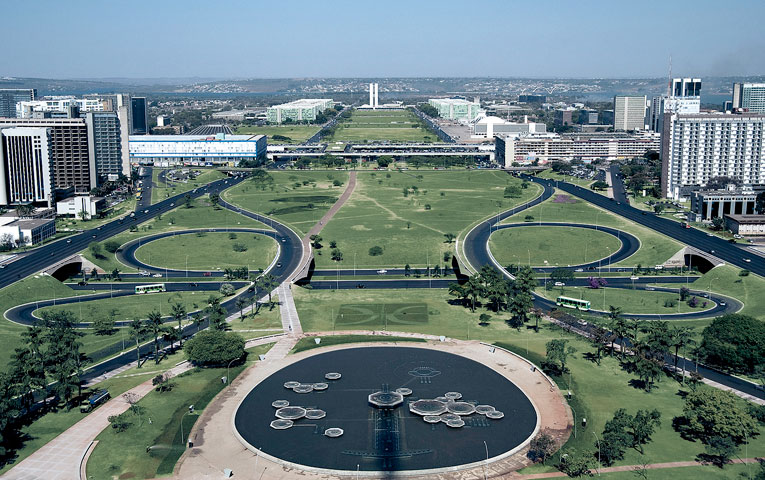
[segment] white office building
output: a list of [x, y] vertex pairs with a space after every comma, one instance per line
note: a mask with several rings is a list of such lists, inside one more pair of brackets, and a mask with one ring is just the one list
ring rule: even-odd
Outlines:
[[646, 103], [647, 101], [645, 96], [614, 96], [614, 131], [633, 131], [645, 129], [646, 109]]
[[80, 196], [73, 196], [56, 202], [56, 215], [65, 215], [75, 217], [81, 217], [85, 211], [86, 219], [95, 217], [106, 205], [104, 197]]
[[687, 200], [695, 190], [703, 189], [712, 177], [727, 176], [735, 179], [745, 186], [765, 185], [765, 153], [763, 142], [765, 135], [765, 115], [751, 114], [693, 114], [685, 115], [668, 113], [665, 117], [661, 136], [662, 178], [662, 195], [669, 199]]
[[429, 99], [428, 103], [438, 110], [438, 115], [442, 118], [457, 121], [468, 122], [472, 122], [479, 116], [480, 110], [480, 104], [477, 102], [472, 102], [464, 99], [454, 98], [443, 98], [439, 99]]
[[219, 134], [215, 136], [195, 135], [176, 136], [172, 135], [150, 135], [130, 136], [129, 152], [132, 164], [150, 164], [162, 166], [190, 165], [197, 166], [210, 166], [215, 165], [236, 166], [239, 161], [247, 159], [265, 161], [267, 144], [266, 135], [231, 135]]
[[542, 123], [529, 122], [521, 123], [510, 122], [495, 116], [488, 116], [480, 118], [471, 125], [472, 129], [472, 138], [480, 138], [491, 139], [496, 135], [535, 133], [546, 133], [546, 125]]
[[50, 129], [43, 127], [10, 127], [0, 129], [0, 205], [24, 204], [45, 202], [50, 206], [53, 199], [54, 182], [53, 177], [53, 162], [51, 158], [50, 137]]
[[301, 99], [287, 103], [268, 107], [266, 114], [268, 123], [281, 124], [288, 120], [295, 122], [314, 122], [318, 114], [326, 110], [334, 107], [334, 103], [332, 99]]
[[765, 83], [734, 83], [733, 88], [732, 108], [737, 109], [742, 109], [751, 113], [756, 113], [765, 114]]

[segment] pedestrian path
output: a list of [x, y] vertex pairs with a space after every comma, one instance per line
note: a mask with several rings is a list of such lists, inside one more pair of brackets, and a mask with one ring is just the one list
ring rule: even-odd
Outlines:
[[295, 335], [299, 335], [303, 333], [298, 314], [294, 302], [291, 289], [291, 284], [288, 282], [283, 282], [276, 290], [280, 300], [280, 310], [283, 330], [288, 333]]

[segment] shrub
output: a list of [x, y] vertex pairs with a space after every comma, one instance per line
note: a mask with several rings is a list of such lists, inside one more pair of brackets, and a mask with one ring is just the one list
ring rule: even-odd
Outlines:
[[218, 330], [204, 330], [187, 341], [183, 349], [188, 359], [196, 365], [204, 366], [227, 365], [228, 363], [243, 357], [245, 344], [244, 338], [237, 334], [232, 332], [225, 332]]
[[218, 292], [225, 296], [230, 296], [234, 294], [235, 290], [234, 286], [232, 284], [228, 283], [223, 283], [220, 288]]
[[241, 243], [234, 243], [232, 246], [233, 250], [236, 252], [244, 252], [248, 249], [246, 245]]
[[382, 247], [378, 246], [374, 246], [369, 249], [369, 255], [372, 256], [378, 256], [383, 254], [383, 250]]
[[112, 240], [107, 240], [109, 241], [104, 242], [103, 246], [106, 251], [110, 253], [116, 253], [120, 246], [120, 243], [116, 241]]

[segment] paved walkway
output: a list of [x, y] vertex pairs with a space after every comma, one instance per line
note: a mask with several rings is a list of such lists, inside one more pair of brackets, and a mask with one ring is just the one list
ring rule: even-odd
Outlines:
[[301, 276], [308, 268], [312, 257], [311, 253], [310, 238], [313, 235], [318, 235], [326, 225], [347, 201], [352, 194], [356, 186], [356, 170], [349, 171], [349, 179], [345, 190], [339, 198], [325, 214], [318, 223], [314, 225], [302, 239], [303, 249], [303, 261], [294, 272], [289, 281], [293, 281]]
[[[679, 462], [670, 462], [641, 465], [628, 465], [602, 468], [595, 470], [591, 470], [592, 474], [618, 472], [632, 472], [644, 469], [649, 470], [659, 469], [704, 466], [718, 470], [718, 467], [711, 464], [707, 464], [694, 461], [681, 461]], [[547, 472], [549, 473], [529, 474], [524, 475], [515, 473], [511, 475], [507, 478], [527, 480], [566, 477], [565, 473], [559, 472]], [[745, 464], [758, 463], [758, 459], [754, 458], [747, 458], [745, 459], [735, 459], [730, 462]]]
[[292, 294], [291, 285], [292, 284], [285, 281], [277, 287], [276, 292], [278, 294], [280, 302], [280, 311], [283, 331], [291, 334], [299, 335], [303, 332]]
[[[75, 480], [80, 478], [80, 468], [81, 462], [91, 443], [99, 433], [109, 426], [108, 417], [121, 414], [129, 408], [129, 404], [125, 400], [124, 395], [120, 395], [103, 405], [59, 435], [14, 467], [0, 478], [7, 480]], [[135, 387], [127, 392], [141, 398], [154, 388], [151, 379]], [[188, 361], [165, 372], [172, 377], [192, 368]]]

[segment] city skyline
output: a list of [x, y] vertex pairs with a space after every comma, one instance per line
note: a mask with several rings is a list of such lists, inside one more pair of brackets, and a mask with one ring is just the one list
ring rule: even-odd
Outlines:
[[[54, 13], [37, 18], [34, 33], [29, 32], [28, 9], [18, 3], [5, 6], [7, 36], [25, 39], [4, 54], [4, 77], [113, 78], [211, 77], [218, 78], [400, 77], [497, 77], [640, 78], [665, 76], [670, 54], [676, 75], [757, 75], [765, 72], [765, 60], [758, 54], [765, 46], [759, 31], [758, 19], [765, 13], [765, 4], [752, 1], [738, 2], [750, 14], [736, 16], [736, 34], [725, 35], [725, 22], [718, 5], [709, 1], [695, 2], [693, 12], [681, 3], [643, 2], [639, 10], [610, 2], [592, 1], [574, 5], [567, 2], [539, 5], [495, 1], [480, 11], [457, 2], [421, 3], [391, 2], [381, 12], [371, 3], [335, 2], [331, 8], [308, 2], [293, 2], [285, 15], [283, 6], [236, 1], [214, 10], [201, 2], [136, 2], [128, 12], [121, 4], [99, 4], [96, 10], [89, 1], [70, 2], [64, 11], [48, 0], [36, 3], [40, 10]], [[83, 34], [60, 35], [61, 25], [87, 26]], [[98, 36], [98, 41], [88, 42], [88, 56], [78, 55], [85, 34]]]

